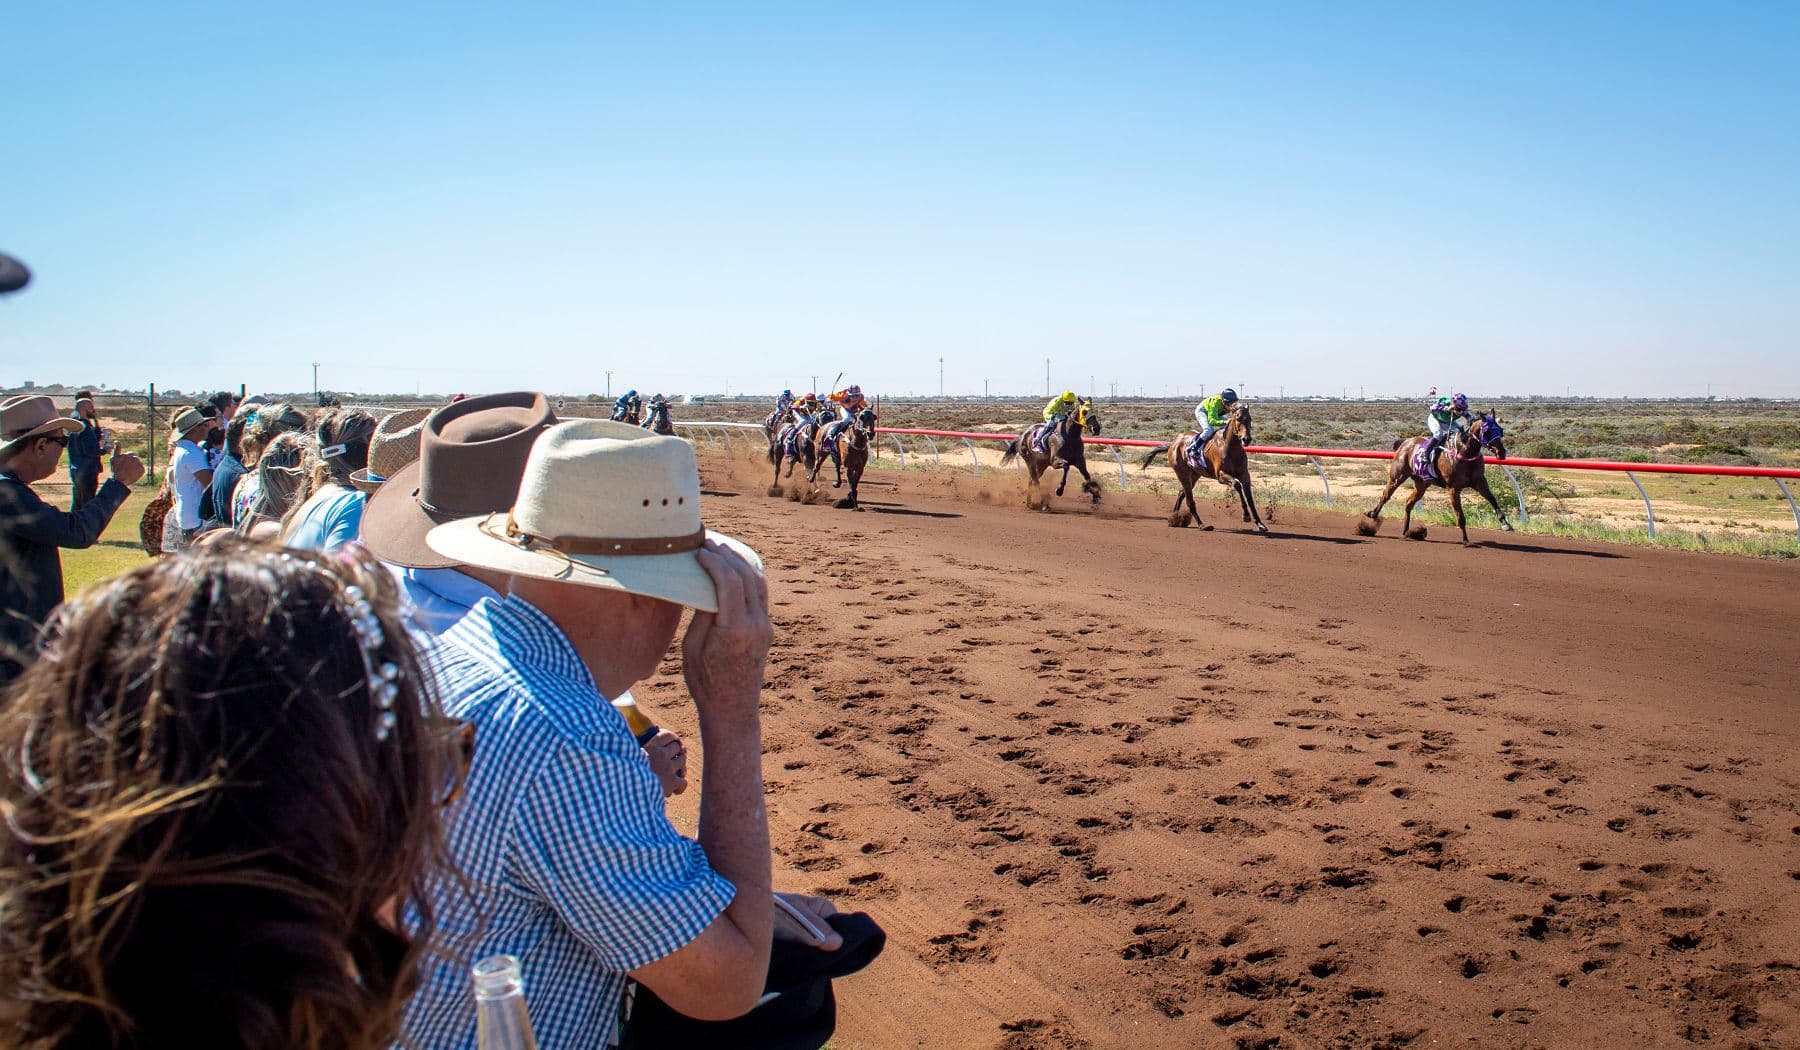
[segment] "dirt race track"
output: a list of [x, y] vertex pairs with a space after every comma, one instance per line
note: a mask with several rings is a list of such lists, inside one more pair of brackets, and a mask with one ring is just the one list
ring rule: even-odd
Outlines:
[[[1464, 549], [1440, 529], [1425, 543], [1353, 536], [1352, 517], [1283, 509], [1269, 539], [1243, 532], [1212, 491], [1201, 505], [1215, 533], [1167, 528], [1161, 498], [1110, 494], [1101, 515], [1066, 497], [1053, 515], [1026, 512], [1014, 480], [872, 470], [860, 514], [768, 496], [766, 467], [703, 457], [709, 525], [739, 534], [766, 554], [778, 629], [765, 697], [766, 774], [778, 888], [822, 891], [875, 916], [891, 935], [884, 957], [841, 984], [836, 1047], [1800, 1046], [1800, 565], [1481, 533], [1482, 548]], [[664, 723], [697, 740], [672, 660], [639, 694]]]

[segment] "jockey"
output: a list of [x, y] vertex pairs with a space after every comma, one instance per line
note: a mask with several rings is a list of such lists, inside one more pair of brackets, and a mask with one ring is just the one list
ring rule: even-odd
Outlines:
[[823, 404], [816, 393], [808, 391], [791, 406], [797, 421], [804, 421], [809, 419], [823, 408]]
[[848, 418], [869, 404], [858, 385], [851, 385], [843, 390], [827, 395], [829, 400], [839, 405], [844, 410], [843, 417]]
[[1234, 389], [1226, 388], [1217, 394], [1205, 399], [1197, 405], [1194, 414], [1197, 422], [1201, 427], [1196, 440], [1203, 445], [1226, 422], [1239, 398]]
[[640, 424], [640, 428], [649, 430], [655, 428], [658, 411], [667, 411], [667, 401], [660, 393], [653, 396], [650, 403], [649, 408]]
[[617, 399], [612, 411], [612, 419], [617, 420], [625, 418], [633, 406], [641, 406], [641, 399], [635, 389], [631, 389]]
[[1466, 396], [1460, 392], [1450, 397], [1441, 397], [1429, 407], [1427, 423], [1431, 436], [1427, 446], [1427, 455], [1435, 455], [1447, 440], [1473, 421]]
[[1072, 391], [1067, 390], [1046, 404], [1043, 413], [1043, 418], [1046, 423], [1054, 423], [1070, 413], [1076, 408], [1078, 401], [1077, 395]]
[[791, 389], [784, 389], [778, 398], [776, 408], [777, 418], [784, 418], [795, 403], [795, 399]]

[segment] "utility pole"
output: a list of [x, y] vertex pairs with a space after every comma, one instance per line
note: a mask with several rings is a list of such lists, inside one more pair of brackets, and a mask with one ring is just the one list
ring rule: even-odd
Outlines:
[[606, 380], [606, 390], [605, 395], [607, 399], [611, 400], [611, 385], [613, 370], [605, 370]]
[[1281, 384], [1278, 388], [1278, 401], [1285, 401], [1285, 386]]
[[1090, 374], [1089, 396], [1091, 397], [1096, 393], [1096, 388], [1094, 378], [1092, 374]]
[[318, 371], [320, 363], [315, 362], [311, 364], [313, 375], [313, 392], [315, 404], [317, 402], [319, 390], [318, 377]]
[[989, 389], [989, 380], [984, 378], [984, 400], [990, 400]]
[[1051, 360], [1047, 357], [1045, 363], [1046, 367], [1045, 390], [1046, 397], [1051, 396]]
[[818, 389], [817, 380], [817, 375], [811, 375], [811, 385], [809, 390], [816, 393]]
[[939, 366], [940, 392], [940, 400], [944, 398], [944, 359], [941, 355], [938, 359]]

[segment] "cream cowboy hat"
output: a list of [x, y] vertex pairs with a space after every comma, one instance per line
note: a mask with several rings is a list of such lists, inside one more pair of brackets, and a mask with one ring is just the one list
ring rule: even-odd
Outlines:
[[0, 456], [27, 441], [55, 433], [71, 434], [85, 429], [82, 423], [59, 413], [51, 397], [41, 395], [19, 395], [0, 401]]
[[522, 576], [634, 593], [710, 612], [718, 611], [714, 584], [694, 555], [708, 539], [722, 542], [747, 555], [760, 571], [761, 560], [738, 540], [705, 530], [701, 519], [699, 474], [691, 445], [678, 438], [653, 435], [639, 428], [609, 421], [582, 419], [561, 423], [543, 432], [531, 449], [511, 512], [464, 518], [434, 527], [425, 538], [432, 550], [459, 563]]
[[393, 413], [381, 420], [371, 438], [368, 455], [368, 465], [354, 472], [350, 478], [352, 485], [362, 492], [371, 494], [379, 490], [388, 480], [419, 458], [422, 427], [431, 410], [426, 409], [412, 409]]

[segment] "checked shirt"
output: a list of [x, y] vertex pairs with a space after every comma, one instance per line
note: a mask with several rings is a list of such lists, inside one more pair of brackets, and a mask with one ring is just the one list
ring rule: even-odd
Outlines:
[[425, 983], [408, 1007], [404, 1032], [414, 1047], [447, 1050], [477, 1046], [469, 968], [475, 961], [500, 952], [522, 960], [527, 1001], [540, 1047], [603, 1048], [614, 1035], [628, 972], [666, 956], [690, 942], [730, 904], [735, 887], [711, 869], [699, 843], [681, 836], [666, 818], [661, 788], [625, 722], [599, 692], [581, 659], [555, 623], [526, 601], [485, 597], [430, 650], [431, 668], [449, 715], [474, 722], [476, 746], [470, 779], [449, 817], [448, 840], [453, 861], [472, 885], [473, 897], [446, 878], [434, 883], [433, 902], [448, 959], [426, 958]]

